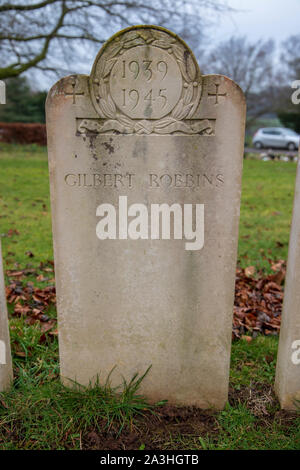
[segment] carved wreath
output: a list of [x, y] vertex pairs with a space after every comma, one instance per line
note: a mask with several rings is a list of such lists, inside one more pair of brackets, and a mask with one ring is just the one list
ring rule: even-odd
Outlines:
[[[162, 31], [153, 30], [136, 30], [127, 32], [111, 43], [100, 57], [95, 75], [91, 77], [91, 86], [95, 101], [95, 108], [107, 119], [103, 124], [99, 122], [84, 120], [79, 127], [79, 131], [87, 130], [101, 132], [114, 131], [127, 134], [135, 133], [140, 134], [149, 134], [153, 133], [168, 134], [175, 132], [181, 132], [191, 134], [206, 132], [211, 133], [205, 123], [185, 121], [190, 119], [196, 111], [202, 92], [202, 85], [197, 75], [197, 68], [191, 55], [175, 38]], [[184, 80], [183, 90], [180, 99], [169, 115], [157, 120], [134, 120], [119, 112], [111, 96], [109, 86], [109, 76], [115, 63], [123, 52], [133, 47], [151, 45], [166, 50], [175, 57]]]

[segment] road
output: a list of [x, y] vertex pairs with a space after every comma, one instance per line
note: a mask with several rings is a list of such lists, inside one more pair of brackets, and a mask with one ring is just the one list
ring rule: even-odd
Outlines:
[[260, 149], [245, 147], [244, 153], [246, 154], [250, 153], [261, 154], [265, 154], [268, 156], [273, 156], [277, 157], [282, 156], [294, 157], [298, 155], [298, 151], [291, 151], [284, 149], [270, 149], [264, 148]]

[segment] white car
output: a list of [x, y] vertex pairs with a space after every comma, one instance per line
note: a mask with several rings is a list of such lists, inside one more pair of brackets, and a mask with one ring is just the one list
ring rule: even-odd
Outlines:
[[271, 128], [262, 128], [257, 131], [254, 136], [252, 141], [254, 146], [259, 149], [264, 147], [271, 148], [286, 148], [291, 151], [299, 148], [300, 141], [300, 137], [295, 131], [285, 128], [281, 128], [277, 127]]

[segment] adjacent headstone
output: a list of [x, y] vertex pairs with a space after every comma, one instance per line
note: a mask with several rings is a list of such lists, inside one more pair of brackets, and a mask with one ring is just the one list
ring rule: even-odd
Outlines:
[[4, 278], [3, 273], [2, 261], [1, 242], [0, 245], [0, 392], [7, 390], [11, 384], [13, 377], [9, 335], [8, 322], [6, 299], [5, 290]]
[[285, 284], [285, 293], [280, 334], [276, 374], [275, 389], [282, 408], [287, 409], [300, 409], [300, 158], [298, 164], [295, 193], [293, 218], [291, 229], [289, 250], [287, 272]]
[[4, 81], [0, 80], [0, 106], [2, 103], [2, 105], [6, 104], [6, 86]]
[[181, 39], [165, 29], [151, 26], [137, 26], [118, 33], [105, 44], [97, 56], [90, 76], [74, 75], [62, 79], [50, 90], [47, 100], [47, 125], [58, 307], [61, 372], [65, 384], [71, 379], [87, 385], [99, 375], [103, 383], [116, 365], [110, 378], [113, 386], [130, 380], [135, 373], [143, 374], [151, 364], [151, 369], [141, 385], [141, 392], [151, 400], [168, 399], [170, 403], [222, 408], [227, 400], [238, 232], [245, 119], [245, 100], [241, 89], [229, 79], [220, 75], [202, 76], [193, 54]]

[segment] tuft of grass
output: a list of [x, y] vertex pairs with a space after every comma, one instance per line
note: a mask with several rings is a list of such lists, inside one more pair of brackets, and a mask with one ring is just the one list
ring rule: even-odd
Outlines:
[[29, 326], [23, 318], [13, 318], [10, 322], [10, 330], [15, 379], [13, 386], [9, 392], [0, 394], [0, 449], [81, 449], [81, 436], [90, 428], [103, 432], [112, 428], [117, 436], [123, 429], [134, 425], [136, 417], [147, 411], [154, 411], [154, 407], [148, 403], [138, 392], [139, 386], [150, 368], [141, 376], [135, 375], [129, 383], [125, 381], [118, 387], [110, 387], [110, 375], [103, 384], [98, 377], [95, 384], [84, 387], [74, 381], [69, 388], [61, 384], [59, 377], [58, 344], [56, 336], [46, 339], [38, 323]]
[[[14, 386], [9, 392], [0, 394], [0, 449], [48, 450], [57, 449], [80, 449], [82, 445], [82, 436], [90, 429], [103, 433], [113, 430], [117, 438], [123, 429], [134, 425], [136, 417], [148, 411], [154, 412], [154, 406], [149, 404], [138, 392], [139, 385], [146, 374], [141, 377], [136, 376], [128, 383], [124, 382], [121, 386], [112, 388], [108, 380], [104, 386], [97, 380], [95, 384], [85, 387], [74, 382], [72, 387], [66, 387], [57, 380], [49, 378], [42, 383], [31, 380], [36, 374], [36, 370], [32, 367], [28, 370], [20, 367], [18, 377]], [[44, 374], [50, 371], [45, 365]], [[56, 372], [55, 367], [51, 372]]]

